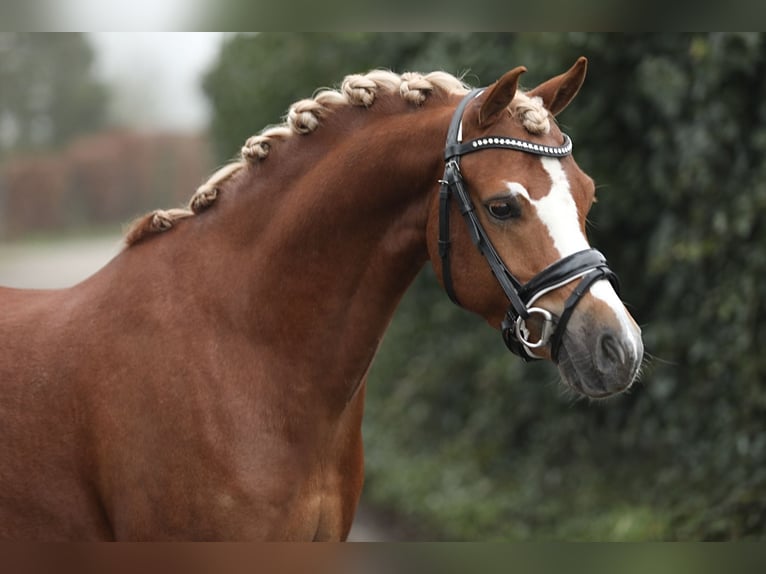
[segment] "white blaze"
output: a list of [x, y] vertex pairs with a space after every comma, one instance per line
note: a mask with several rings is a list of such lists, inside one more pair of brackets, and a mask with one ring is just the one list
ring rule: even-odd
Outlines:
[[[512, 194], [524, 196], [535, 209], [539, 218], [545, 226], [561, 259], [579, 251], [589, 249], [590, 245], [581, 229], [576, 205], [572, 196], [568, 179], [559, 159], [546, 157], [541, 157], [542, 166], [551, 179], [550, 192], [539, 200], [532, 199], [524, 186], [516, 182], [507, 182], [507, 188]], [[629, 317], [627, 311], [610, 283], [601, 279], [591, 286], [590, 293], [595, 297], [605, 302], [612, 309], [619, 321], [624, 335], [633, 347], [634, 357], [637, 353], [637, 327]]]

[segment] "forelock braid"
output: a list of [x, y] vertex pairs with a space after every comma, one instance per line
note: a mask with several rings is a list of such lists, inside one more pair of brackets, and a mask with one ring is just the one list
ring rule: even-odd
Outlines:
[[548, 134], [550, 131], [549, 111], [545, 109], [541, 97], [535, 97], [531, 98], [523, 93], [517, 93], [510, 106], [511, 114], [519, 120], [527, 131], [533, 134]]

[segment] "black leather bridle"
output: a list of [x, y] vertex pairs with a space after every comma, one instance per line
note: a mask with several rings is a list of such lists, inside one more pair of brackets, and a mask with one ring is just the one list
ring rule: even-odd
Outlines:
[[[460, 169], [460, 159], [463, 155], [491, 148], [502, 148], [549, 157], [560, 158], [572, 154], [572, 142], [565, 133], [562, 146], [553, 147], [515, 138], [492, 136], [462, 142], [462, 118], [467, 105], [484, 90], [476, 88], [465, 96], [453, 114], [448, 133], [445, 150], [445, 170], [440, 191], [438, 251], [441, 259], [443, 284], [448, 295], [455, 304], [460, 305], [452, 280], [450, 258], [450, 201], [453, 196], [466, 223], [471, 239], [485, 258], [510, 303], [501, 328], [504, 341], [509, 350], [527, 360], [540, 359], [531, 350], [543, 347], [550, 343], [552, 360], [556, 363], [566, 326], [577, 304], [596, 281], [607, 278], [618, 292], [619, 286], [616, 274], [609, 269], [605, 257], [595, 249], [583, 250], [563, 258], [549, 266], [523, 285], [510, 272], [498, 254], [477, 216]], [[578, 279], [579, 283], [567, 299], [561, 315], [556, 321], [550, 311], [533, 305], [541, 296]], [[539, 339], [532, 342], [526, 321], [536, 315], [543, 321]]]

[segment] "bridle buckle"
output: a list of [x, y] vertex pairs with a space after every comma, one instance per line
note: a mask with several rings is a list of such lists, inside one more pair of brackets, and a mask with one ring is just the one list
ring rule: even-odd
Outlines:
[[[528, 317], [518, 316], [515, 322], [514, 329], [516, 337], [523, 345], [529, 349], [536, 349], [546, 346], [555, 330], [555, 326], [552, 315], [548, 310], [537, 307], [532, 307], [527, 309]], [[530, 340], [531, 333], [525, 321], [534, 315], [539, 315], [542, 319], [542, 323], [540, 335], [537, 341]]]

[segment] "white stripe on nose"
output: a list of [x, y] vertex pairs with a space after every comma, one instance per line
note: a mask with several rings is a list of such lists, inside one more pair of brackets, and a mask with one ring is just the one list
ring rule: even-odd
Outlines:
[[551, 179], [551, 187], [549, 193], [540, 199], [532, 202], [536, 209], [538, 216], [545, 226], [561, 258], [586, 249], [590, 247], [581, 229], [576, 205], [572, 196], [568, 179], [559, 159], [541, 157], [541, 164]]
[[631, 357], [638, 357], [639, 353], [638, 342], [641, 336], [640, 328], [630, 318], [624, 305], [615, 291], [611, 284], [607, 281], [602, 280], [597, 282], [591, 286], [590, 293], [595, 297], [605, 302], [612, 310], [619, 321], [624, 338], [628, 340], [633, 353]]
[[[534, 201], [523, 186], [516, 182], [507, 182], [507, 188], [513, 194], [523, 195], [534, 207], [539, 218], [546, 228], [560, 259], [577, 252], [591, 248], [581, 228], [577, 208], [571, 193], [569, 181], [559, 159], [546, 157], [540, 157], [542, 166], [551, 179], [551, 187], [549, 193], [540, 199]], [[613, 311], [620, 324], [623, 336], [630, 341], [634, 357], [638, 355], [638, 337], [640, 337], [640, 330], [630, 318], [627, 311], [609, 282], [605, 280], [595, 282], [590, 289], [591, 294], [606, 303]]]

